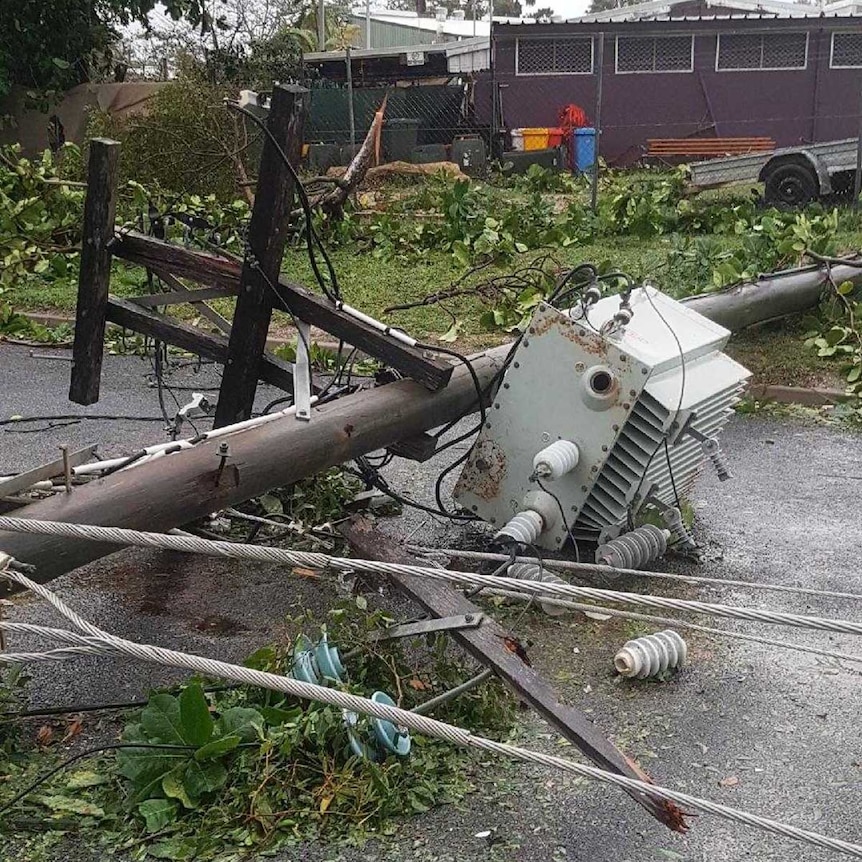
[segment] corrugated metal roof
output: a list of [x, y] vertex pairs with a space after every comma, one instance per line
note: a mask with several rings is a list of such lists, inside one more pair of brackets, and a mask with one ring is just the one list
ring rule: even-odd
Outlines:
[[803, 4], [778, 0], [699, 0], [704, 6], [735, 10], [729, 14], [670, 15], [671, 11], [677, 7], [689, 5], [698, 0], [648, 0], [644, 2], [571, 18], [565, 23], [586, 23], [617, 22], [637, 20], [663, 20], [668, 17], [677, 20], [724, 20], [738, 18], [790, 18], [833, 17], [850, 14], [862, 5], [861, 0], [838, 0], [825, 4]]
[[600, 18], [592, 16], [584, 16], [567, 20], [559, 23], [572, 24], [623, 23], [631, 23], [657, 21], [703, 22], [718, 21], [777, 20], [787, 20], [791, 19], [812, 20], [854, 18], [858, 16], [853, 13], [812, 14], [800, 13], [733, 13], [735, 14], [687, 15], [653, 14], [636, 18], [621, 17], [617, 18]]
[[[351, 48], [351, 56], [354, 60], [392, 57], [397, 57], [407, 53], [444, 54], [448, 56], [458, 56], [469, 53], [488, 51], [490, 44], [490, 37], [480, 37], [451, 42], [420, 45], [413, 44], [409, 45], [376, 49]], [[345, 51], [315, 52], [303, 53], [304, 62], [314, 63], [321, 62], [344, 61], [346, 57]]]
[[[433, 16], [419, 16], [414, 12], [388, 9], [382, 10], [371, 9], [369, 18], [373, 21], [411, 28], [431, 33], [441, 32], [448, 35], [466, 38], [488, 36], [490, 32], [490, 22], [486, 19], [478, 19], [474, 22], [472, 18], [466, 17], [462, 19], [448, 17], [440, 22]], [[495, 25], [503, 23], [519, 23], [521, 19], [495, 16], [494, 21]], [[352, 17], [364, 20], [364, 13], [360, 10], [356, 10], [351, 13]]]

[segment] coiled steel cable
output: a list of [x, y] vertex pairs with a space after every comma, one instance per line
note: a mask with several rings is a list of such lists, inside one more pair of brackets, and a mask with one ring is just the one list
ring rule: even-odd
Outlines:
[[[548, 568], [576, 573], [607, 575], [616, 579], [621, 575], [642, 578], [664, 579], [688, 583], [699, 583], [727, 587], [739, 587], [747, 589], [779, 592], [820, 597], [862, 601], [862, 594], [770, 583], [764, 583], [732, 579], [716, 578], [675, 573], [612, 567], [596, 563], [588, 563], [550, 558], [541, 560], [532, 556], [516, 556], [514, 562], [540, 564]], [[506, 554], [449, 548], [445, 549], [432, 548], [419, 545], [407, 545], [408, 549], [415, 553], [427, 556], [458, 557], [466, 560], [499, 561], [510, 559]]]

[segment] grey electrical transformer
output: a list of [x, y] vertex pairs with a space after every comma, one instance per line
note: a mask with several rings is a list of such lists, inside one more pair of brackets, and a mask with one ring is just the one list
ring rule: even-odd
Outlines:
[[562, 311], [544, 303], [538, 308], [507, 370], [476, 443], [455, 487], [458, 503], [497, 527], [505, 538], [547, 548], [559, 548], [568, 536], [606, 540], [626, 531], [633, 515], [646, 503], [667, 514], [670, 531], [675, 534], [675, 499], [688, 494], [704, 462], [711, 459], [722, 479], [729, 477], [717, 439], [742, 393], [750, 372], [722, 352], [730, 332], [651, 287], [640, 287], [629, 296], [612, 296]]

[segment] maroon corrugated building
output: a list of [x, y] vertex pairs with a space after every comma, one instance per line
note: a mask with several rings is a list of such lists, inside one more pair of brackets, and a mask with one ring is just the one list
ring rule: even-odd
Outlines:
[[[821, 14], [799, 12], [743, 14], [693, 2], [676, 4], [662, 16], [636, 20], [581, 19], [564, 23], [495, 25], [493, 32], [493, 71], [484, 85], [497, 94], [496, 115], [482, 119], [499, 128], [555, 126], [560, 108], [571, 103], [583, 107], [591, 121], [595, 121], [599, 58], [602, 52], [601, 156], [612, 164], [627, 164], [643, 156], [650, 138], [723, 137], [771, 137], [780, 147], [857, 136], [862, 98], [862, 16]], [[477, 93], [476, 106], [493, 114], [491, 92], [485, 97]]]

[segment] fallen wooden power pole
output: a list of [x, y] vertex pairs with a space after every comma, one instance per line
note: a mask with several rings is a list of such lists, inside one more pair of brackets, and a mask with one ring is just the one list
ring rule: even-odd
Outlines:
[[[116, 473], [64, 494], [22, 508], [18, 516], [154, 530], [170, 530], [224, 507], [235, 504], [366, 453], [402, 442], [477, 410], [474, 384], [464, 366], [455, 366], [448, 386], [436, 392], [407, 379], [355, 394], [315, 408], [311, 423], [299, 423], [289, 418], [229, 436], [230, 458], [218, 484], [218, 441], [206, 442], [137, 468]], [[723, 292], [690, 298], [687, 306], [727, 325], [731, 317], [743, 325], [766, 321], [790, 306], [772, 289], [797, 276], [796, 287], [818, 297], [826, 282], [825, 269], [809, 268], [798, 274], [788, 273]], [[60, 539], [0, 533], [0, 548], [14, 557], [37, 566], [37, 579], [42, 583], [110, 552], [106, 546], [83, 542], [70, 543]], [[471, 358], [481, 386], [486, 387], [498, 372], [510, 347], [504, 345]], [[832, 278], [862, 283], [862, 269], [835, 265]], [[228, 267], [219, 259], [223, 279], [238, 277], [238, 264]]]
[[[455, 420], [476, 410], [477, 398], [474, 384], [465, 366], [455, 366], [448, 386], [434, 393], [415, 381], [403, 380], [350, 395], [315, 408], [310, 423], [300, 423], [288, 417], [180, 451], [143, 465], [92, 481], [68, 494], [63, 494], [23, 508], [17, 514], [24, 517], [165, 531], [317, 472]], [[44, 582], [112, 551], [106, 545], [0, 532], [0, 548], [18, 560], [37, 566], [35, 579]], [[504, 346], [473, 357], [473, 366], [481, 386], [486, 387], [500, 369], [510, 347]], [[230, 451], [224, 468], [220, 470], [220, 444], [227, 442]]]
[[857, 286], [862, 284], [862, 258], [850, 258], [856, 265], [836, 264], [828, 268], [824, 265], [814, 265], [761, 276], [755, 281], [747, 282], [718, 291], [685, 298], [682, 302], [699, 313], [732, 331], [810, 310], [816, 307], [824, 293], [829, 289], [829, 279], [839, 285], [847, 280]]
[[250, 418], [271, 319], [274, 298], [268, 286], [278, 279], [288, 234], [288, 219], [296, 192], [294, 174], [282, 157], [283, 153], [294, 165], [300, 162], [308, 91], [299, 86], [279, 86], [274, 89], [267, 127], [271, 136], [265, 139], [260, 165], [257, 189], [248, 232], [248, 248], [243, 266], [215, 418], [215, 426], [229, 425]]

